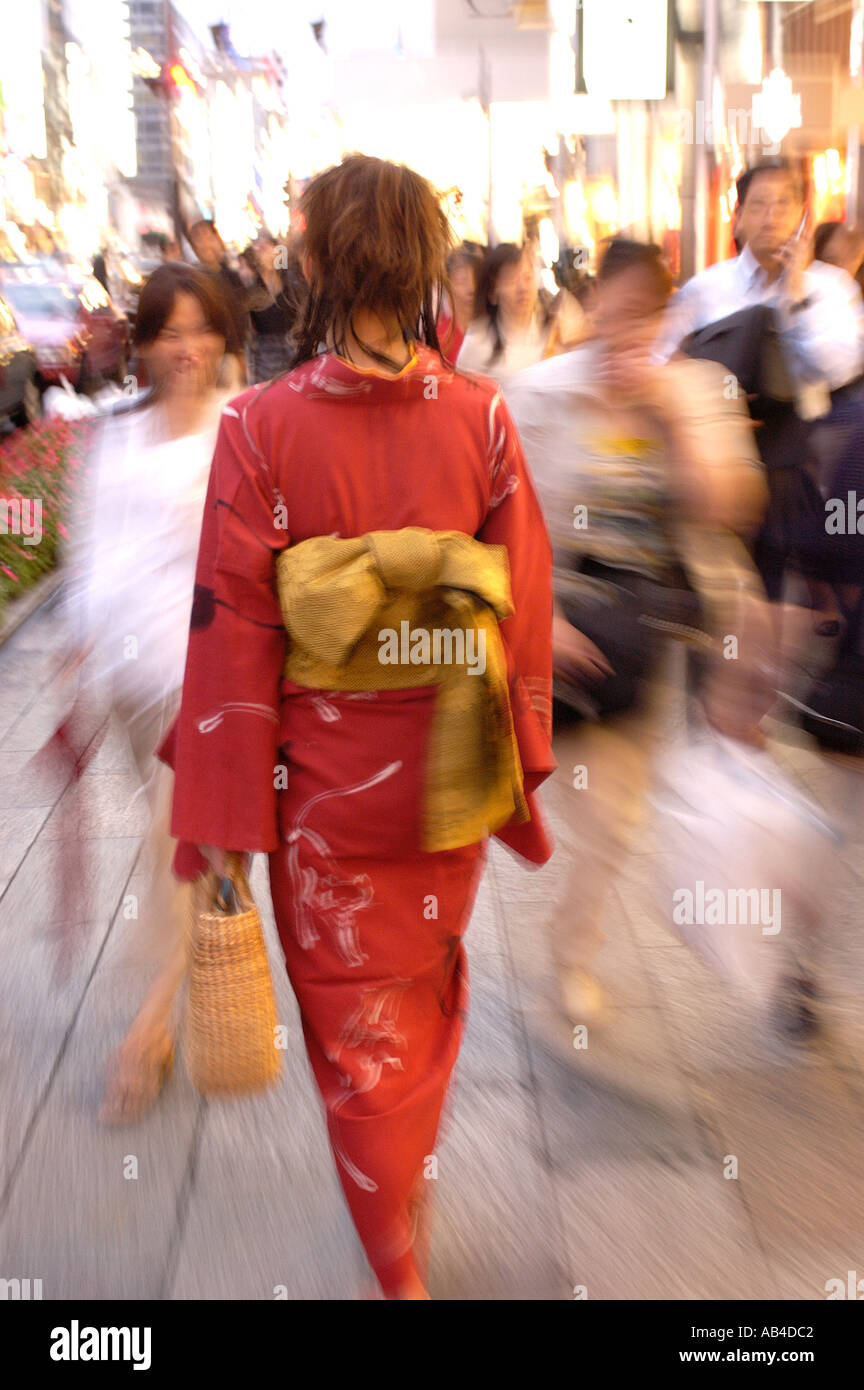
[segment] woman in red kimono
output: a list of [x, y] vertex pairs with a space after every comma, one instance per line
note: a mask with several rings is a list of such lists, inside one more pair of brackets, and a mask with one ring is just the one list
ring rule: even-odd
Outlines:
[[[242, 394], [224, 409], [205, 509], [181, 710], [162, 754], [176, 772], [172, 832], [180, 838], [175, 871], [189, 878], [202, 870], [201, 847], [268, 854], [274, 912], [343, 1188], [364, 1248], [386, 1297], [428, 1298], [415, 1224], [448, 1080], [458, 1051], [468, 991], [463, 941], [491, 832], [535, 865], [551, 853], [531, 792], [551, 772], [551, 594], [549, 541], [514, 426], [494, 382], [452, 371], [437, 352], [434, 307], [439, 301], [451, 233], [431, 187], [408, 168], [357, 155], [318, 177], [305, 192], [304, 272], [310, 287], [294, 370]], [[406, 612], [429, 629], [443, 601], [466, 614], [466, 643], [482, 629], [486, 669], [444, 670], [445, 655], [424, 670], [423, 642], [409, 655], [380, 655], [386, 632], [417, 638], [393, 616]]]

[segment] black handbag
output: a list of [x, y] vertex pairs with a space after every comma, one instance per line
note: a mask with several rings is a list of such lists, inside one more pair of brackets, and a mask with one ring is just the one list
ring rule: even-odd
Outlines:
[[637, 574], [589, 562], [579, 570], [555, 569], [553, 585], [557, 605], [569, 622], [600, 649], [615, 673], [585, 687], [556, 677], [552, 689], [557, 702], [586, 717], [599, 717], [618, 713], [634, 706], [644, 681], [652, 674], [666, 634], [699, 641], [701, 608], [698, 595], [686, 587], [683, 575], [679, 586], [664, 585]]
[[768, 305], [755, 305], [729, 315], [690, 334], [680, 343], [681, 351], [694, 358], [713, 361], [723, 366], [736, 378], [742, 392], [753, 398], [748, 401], [750, 416], [762, 426], [757, 432], [757, 442], [766, 470], [772, 471], [805, 466], [810, 456], [810, 426], [800, 418], [795, 408], [796, 387], [782, 343], [774, 310]]
[[681, 350], [690, 357], [713, 361], [725, 366], [736, 377], [745, 394], [756, 396], [757, 412], [760, 401], [793, 403], [796, 394], [793, 376], [789, 369], [780, 337], [775, 313], [769, 305], [757, 304], [729, 315], [689, 334], [681, 343]]

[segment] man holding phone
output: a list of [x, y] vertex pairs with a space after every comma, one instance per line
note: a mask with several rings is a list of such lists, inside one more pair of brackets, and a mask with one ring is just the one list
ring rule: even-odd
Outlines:
[[737, 181], [738, 200], [734, 227], [738, 257], [712, 265], [685, 284], [673, 297], [658, 346], [658, 356], [668, 357], [681, 345], [686, 353], [730, 364], [759, 426], [756, 437], [769, 482], [769, 507], [754, 545], [754, 557], [770, 600], [782, 598], [786, 570], [792, 563], [808, 579], [816, 633], [834, 637], [841, 629], [841, 617], [831, 583], [831, 557], [826, 547], [823, 502], [812, 476], [814, 453], [808, 423], [831, 409], [830, 393], [859, 378], [864, 370], [864, 304], [857, 284], [843, 269], [813, 261], [802, 183], [794, 166], [781, 158], [749, 168]]
[[747, 307], [768, 304], [776, 311], [781, 337], [799, 388], [818, 383], [832, 392], [864, 372], [864, 305], [857, 284], [840, 268], [812, 261], [811, 235], [804, 206], [804, 192], [798, 173], [788, 161], [779, 158], [747, 169], [737, 180], [736, 239], [741, 248], [739, 256], [708, 267], [682, 287], [672, 299], [662, 339], [664, 354], [668, 356], [688, 334]]

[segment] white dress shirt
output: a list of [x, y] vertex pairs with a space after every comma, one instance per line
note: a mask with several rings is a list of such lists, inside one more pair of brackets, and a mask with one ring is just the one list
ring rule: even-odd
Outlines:
[[776, 309], [781, 338], [800, 389], [812, 383], [832, 392], [864, 372], [864, 303], [858, 285], [845, 271], [816, 260], [803, 271], [803, 297], [807, 305], [794, 311], [784, 275], [771, 282], [747, 245], [738, 257], [714, 264], [687, 282], [671, 299], [657, 351], [667, 359], [687, 335], [740, 310], [763, 303]]

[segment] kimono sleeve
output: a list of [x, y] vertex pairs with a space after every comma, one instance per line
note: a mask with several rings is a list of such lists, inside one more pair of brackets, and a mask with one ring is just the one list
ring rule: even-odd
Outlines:
[[[250, 411], [239, 397], [223, 414], [210, 476], [199, 548], [184, 680], [179, 715], [159, 755], [174, 767], [175, 785], [171, 830], [181, 841], [239, 851], [271, 851], [279, 846], [274, 771], [278, 763], [279, 691], [287, 644], [275, 582], [275, 558], [289, 543], [281, 497], [246, 421]], [[178, 851], [174, 869], [183, 876], [190, 859]]]
[[488, 514], [476, 538], [486, 543], [504, 545], [508, 552], [514, 613], [501, 623], [501, 633], [507, 651], [512, 715], [521, 759], [531, 820], [523, 825], [510, 822], [496, 836], [531, 862], [544, 863], [552, 850], [532, 793], [557, 766], [551, 752], [552, 714], [552, 554], [545, 523], [513, 420], [500, 395], [495, 398], [490, 413], [490, 471], [492, 484]]

